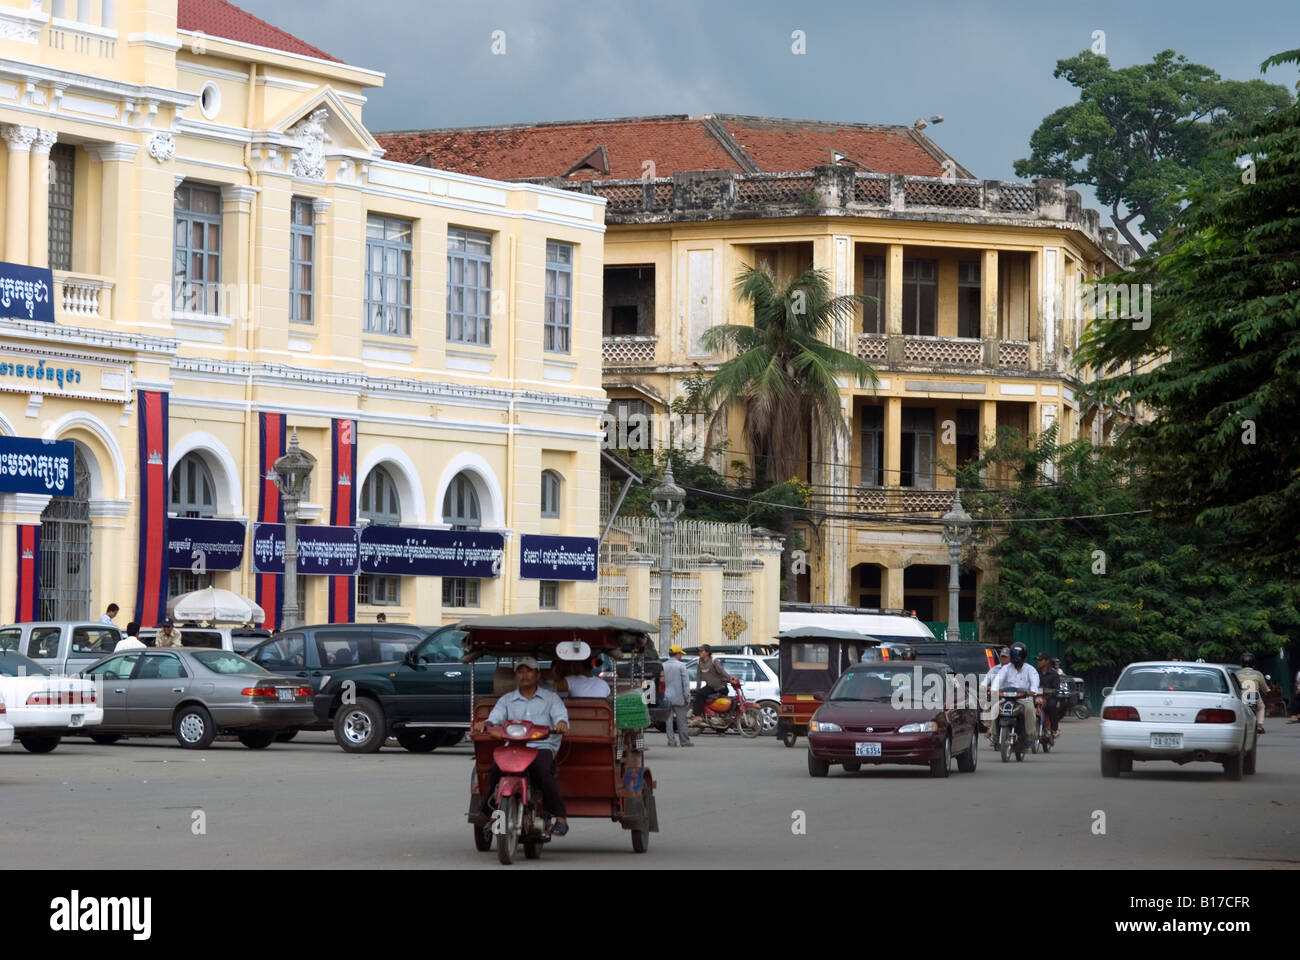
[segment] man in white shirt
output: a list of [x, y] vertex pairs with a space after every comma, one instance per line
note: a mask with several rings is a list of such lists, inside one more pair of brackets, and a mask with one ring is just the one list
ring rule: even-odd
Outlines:
[[114, 652], [136, 649], [145, 649], [146, 645], [138, 639], [139, 626], [136, 621], [132, 621], [127, 624], [125, 637], [118, 641], [114, 648]]
[[[1010, 662], [998, 668], [998, 673], [994, 676], [992, 688], [995, 694], [1003, 690], [1019, 690], [1038, 695], [1040, 691], [1039, 675], [1037, 670], [1027, 662], [1027, 649], [1023, 643], [1017, 642], [1010, 647]], [[1037, 720], [1033, 698], [1023, 698], [1026, 745], [1037, 735]]]
[[591, 676], [591, 663], [586, 660], [566, 663], [567, 674], [561, 674], [557, 671], [555, 687], [561, 697], [586, 698], [608, 698], [610, 694], [609, 684], [601, 678]]

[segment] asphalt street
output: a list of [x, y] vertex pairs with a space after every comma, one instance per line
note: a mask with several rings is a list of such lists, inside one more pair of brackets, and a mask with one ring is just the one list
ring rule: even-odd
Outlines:
[[[661, 828], [646, 855], [633, 854], [629, 835], [609, 821], [575, 820], [568, 836], [548, 844], [540, 861], [518, 863], [511, 869], [760, 867], [951, 868], [1285, 868], [1300, 865], [1300, 729], [1278, 718], [1260, 742], [1257, 775], [1229, 783], [1216, 765], [1136, 765], [1134, 774], [1107, 781], [1098, 773], [1098, 721], [1066, 721], [1056, 751], [1004, 764], [988, 750], [981, 752], [977, 772], [933, 780], [922, 767], [881, 767], [811, 779], [803, 740], [793, 750], [770, 738], [699, 736], [695, 750], [668, 749], [661, 734], [648, 732], [649, 764], [656, 779]], [[31, 755], [16, 746], [0, 752], [0, 840], [7, 868], [107, 869], [111, 868], [500, 868], [493, 855], [476, 853], [465, 817], [470, 769], [468, 744], [419, 756], [393, 746], [371, 756], [346, 755], [326, 733], [309, 733], [259, 752], [222, 740], [207, 751], [183, 751], [169, 738], [127, 740], [108, 747], [73, 738], [48, 755]]]

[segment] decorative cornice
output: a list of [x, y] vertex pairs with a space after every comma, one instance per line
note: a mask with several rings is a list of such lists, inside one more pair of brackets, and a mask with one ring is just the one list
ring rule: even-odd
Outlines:
[[332, 200], [327, 198], [313, 198], [312, 203], [313, 211], [316, 218], [323, 218], [332, 204]]
[[[145, 32], [136, 32], [128, 35], [127, 40], [129, 46], [144, 46], [173, 53], [181, 49], [182, 45], [180, 40], [163, 35]], [[183, 69], [180, 65], [181, 61], [177, 62], [178, 69]]]
[[0, 334], [38, 341], [53, 342], [54, 346], [74, 345], [86, 347], [105, 347], [118, 350], [175, 356], [180, 346], [180, 340], [148, 335], [84, 328], [62, 324], [51, 325], [47, 323], [24, 320], [0, 320]]
[[136, 145], [128, 143], [115, 143], [102, 145], [91, 145], [86, 147], [87, 152], [93, 160], [103, 162], [131, 162], [140, 148]]
[[0, 135], [6, 142], [10, 153], [29, 152], [36, 137], [39, 129], [34, 126], [9, 124], [0, 129]]
[[239, 203], [251, 203], [255, 198], [262, 188], [254, 186], [235, 184], [221, 186], [221, 193], [224, 202]]
[[0, 514], [25, 514], [39, 516], [52, 498], [52, 495], [44, 494], [20, 493], [0, 493]]
[[0, 39], [14, 40], [34, 44], [38, 43], [41, 29], [50, 19], [49, 15], [41, 12], [39, 2], [32, 4], [30, 10], [24, 11], [10, 7], [0, 8]]
[[53, 146], [57, 141], [58, 133], [54, 130], [41, 128], [37, 130], [36, 136], [32, 146], [32, 154], [39, 156], [48, 156]]
[[131, 499], [122, 499], [103, 498], [89, 500], [89, 514], [92, 519], [101, 518], [123, 518], [129, 515], [132, 503]]

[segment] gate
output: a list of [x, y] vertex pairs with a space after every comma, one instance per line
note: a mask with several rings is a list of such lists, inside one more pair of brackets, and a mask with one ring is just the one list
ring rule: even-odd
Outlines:
[[74, 491], [72, 496], [53, 496], [41, 516], [41, 579], [39, 595], [39, 620], [89, 620], [91, 598], [92, 544], [89, 506], [90, 478], [81, 450], [74, 448]]

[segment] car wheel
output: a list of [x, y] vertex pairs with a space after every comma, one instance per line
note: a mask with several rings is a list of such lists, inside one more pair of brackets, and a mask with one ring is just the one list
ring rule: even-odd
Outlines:
[[808, 770], [811, 777], [826, 777], [829, 772], [829, 762], [825, 760], [817, 758], [809, 750], [808, 757]]
[[664, 722], [658, 722], [654, 724], [654, 728], [661, 733], [666, 733], [667, 728], [667, 724]]
[[1120, 754], [1119, 765], [1119, 769], [1120, 773], [1132, 773], [1133, 769], [1133, 757], [1131, 753], [1125, 752]]
[[441, 731], [441, 735], [438, 746], [445, 747], [456, 746], [465, 738], [465, 731], [454, 729]]
[[798, 736], [793, 730], [789, 730], [783, 736], [782, 741], [787, 748], [792, 748], [795, 746]]
[[425, 729], [405, 730], [398, 732], [396, 736], [400, 746], [411, 752], [418, 753], [428, 753], [442, 745], [443, 735], [441, 731]]
[[39, 735], [30, 734], [19, 736], [20, 743], [28, 752], [40, 754], [52, 752], [61, 742], [61, 735]]
[[275, 742], [288, 742], [293, 740], [300, 732], [300, 728], [291, 728], [278, 732], [275, 737]]
[[1101, 773], [1103, 777], [1118, 777], [1120, 773], [1121, 763], [1121, 757], [1119, 752], [1115, 751], [1102, 751], [1100, 754]]
[[1257, 746], [1251, 749], [1249, 753], [1245, 755], [1243, 762], [1243, 772], [1247, 775], [1254, 775], [1256, 772]]
[[978, 730], [972, 733], [970, 748], [957, 757], [958, 771], [965, 773], [975, 772], [978, 760], [978, 743], [980, 738]]
[[218, 732], [208, 711], [200, 705], [190, 704], [179, 709], [174, 718], [173, 731], [180, 746], [189, 749], [205, 749], [211, 745]]
[[855, 773], [860, 771], [862, 765], [861, 762], [855, 761], [847, 761], [843, 763], [843, 767], [846, 772]]
[[1243, 762], [1243, 754], [1238, 754], [1223, 761], [1224, 772], [1228, 780], [1233, 781], [1238, 781], [1242, 779], [1244, 763]]
[[248, 748], [258, 750], [267, 748], [277, 739], [277, 733], [272, 731], [246, 731], [238, 735], [239, 742]]
[[945, 778], [949, 776], [951, 764], [951, 740], [950, 736], [944, 739], [941, 757], [935, 759], [930, 762], [930, 773], [933, 778]]
[[773, 701], [763, 701], [759, 703], [762, 720], [762, 733], [765, 735], [775, 735], [777, 724], [779, 718], [780, 704]]
[[110, 745], [115, 743], [122, 739], [121, 735], [111, 734], [91, 734], [90, 739], [95, 743], [101, 745]]
[[344, 751], [351, 753], [374, 753], [383, 746], [387, 735], [385, 718], [381, 706], [370, 698], [359, 698], [355, 704], [341, 706], [336, 714], [334, 728], [336, 741]]

